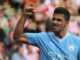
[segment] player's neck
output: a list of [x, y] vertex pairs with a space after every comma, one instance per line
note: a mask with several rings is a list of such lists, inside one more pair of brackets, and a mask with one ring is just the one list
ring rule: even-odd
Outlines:
[[60, 32], [55, 32], [54, 34], [61, 39], [66, 36], [67, 32], [66, 31], [62, 31]]

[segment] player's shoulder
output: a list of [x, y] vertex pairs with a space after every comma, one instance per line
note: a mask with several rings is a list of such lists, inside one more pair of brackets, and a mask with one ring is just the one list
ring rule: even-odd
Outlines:
[[39, 35], [43, 35], [43, 36], [48, 34], [46, 33], [48, 32], [41, 32], [37, 34]]
[[78, 40], [80, 40], [80, 37], [72, 33], [69, 33], [71, 38]]

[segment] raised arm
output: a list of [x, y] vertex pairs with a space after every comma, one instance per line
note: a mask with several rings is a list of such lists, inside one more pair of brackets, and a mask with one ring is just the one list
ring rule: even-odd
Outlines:
[[28, 40], [23, 31], [24, 29], [24, 25], [26, 21], [27, 19], [28, 21], [27, 17], [28, 19], [28, 12], [26, 10], [26, 8], [25, 8], [19, 21], [20, 22], [18, 22], [13, 35], [14, 40], [20, 42], [24, 43], [29, 44]]

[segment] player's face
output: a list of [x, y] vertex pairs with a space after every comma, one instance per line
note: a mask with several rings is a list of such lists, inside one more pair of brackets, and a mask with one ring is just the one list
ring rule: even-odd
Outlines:
[[51, 30], [54, 32], [60, 32], [64, 30], [65, 30], [65, 29], [67, 25], [68, 21], [67, 22], [64, 18], [64, 15], [62, 14], [54, 14], [52, 19], [52, 23]]

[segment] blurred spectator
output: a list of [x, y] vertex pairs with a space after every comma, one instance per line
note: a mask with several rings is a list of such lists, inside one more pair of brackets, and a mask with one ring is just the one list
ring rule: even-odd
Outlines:
[[44, 12], [47, 14], [51, 19], [53, 15], [53, 13], [55, 8], [59, 6], [60, 0], [45, 0], [44, 4], [42, 5], [45, 7], [41, 9], [48, 10]]
[[9, 26], [10, 30], [14, 30], [16, 25], [18, 21], [18, 19], [15, 15], [11, 15], [13, 16], [10, 16], [9, 21]]
[[34, 60], [32, 59], [36, 60], [40, 60], [39, 57], [39, 48], [35, 47], [31, 45], [28, 46], [27, 57], [26, 55], [27, 59], [28, 60]]
[[23, 49], [22, 46], [18, 46], [17, 50], [18, 48], [18, 51], [13, 53], [11, 60], [27, 60], [23, 53]]
[[78, 8], [77, 5], [72, 2], [69, 2], [70, 5], [68, 9], [69, 10], [71, 14], [76, 15], [78, 14], [78, 10], [77, 12]]
[[0, 28], [1, 28], [5, 31], [6, 35], [7, 35], [9, 31], [9, 27], [7, 18], [5, 17], [4, 10], [2, 8], [0, 11]]
[[10, 58], [10, 60], [11, 60], [13, 53], [16, 52], [17, 46], [18, 45], [14, 42], [11, 42], [8, 48], [7, 53]]
[[13, 7], [12, 8], [8, 1], [5, 1], [2, 5], [2, 9], [6, 10], [5, 11], [5, 14], [7, 18], [8, 18], [15, 13], [15, 11]]
[[67, 9], [69, 6], [70, 5], [68, 0], [60, 0], [60, 6], [63, 7]]
[[74, 34], [78, 36], [79, 35], [79, 31], [78, 20], [77, 21], [76, 17], [73, 16], [69, 22], [68, 29], [68, 31], [73, 33]]
[[15, 11], [20, 11], [22, 7], [23, 1], [24, 0], [11, 0], [12, 5], [11, 3], [11, 5], [17, 10]]
[[46, 23], [48, 19], [47, 15], [43, 12], [35, 12], [35, 22], [37, 23], [37, 27], [36, 31], [39, 30], [37, 31], [43, 32], [47, 31], [46, 28]]
[[4, 40], [6, 37], [4, 30], [0, 28], [0, 41], [4, 41]]
[[72, 15], [76, 15], [78, 12], [77, 11], [78, 7], [77, 6], [74, 2], [74, 0], [60, 0], [60, 6], [65, 8], [69, 10]]
[[0, 5], [1, 5], [7, 0], [0, 0]]
[[3, 42], [0, 42], [0, 60], [9, 60], [9, 58], [6, 54], [6, 48]]

